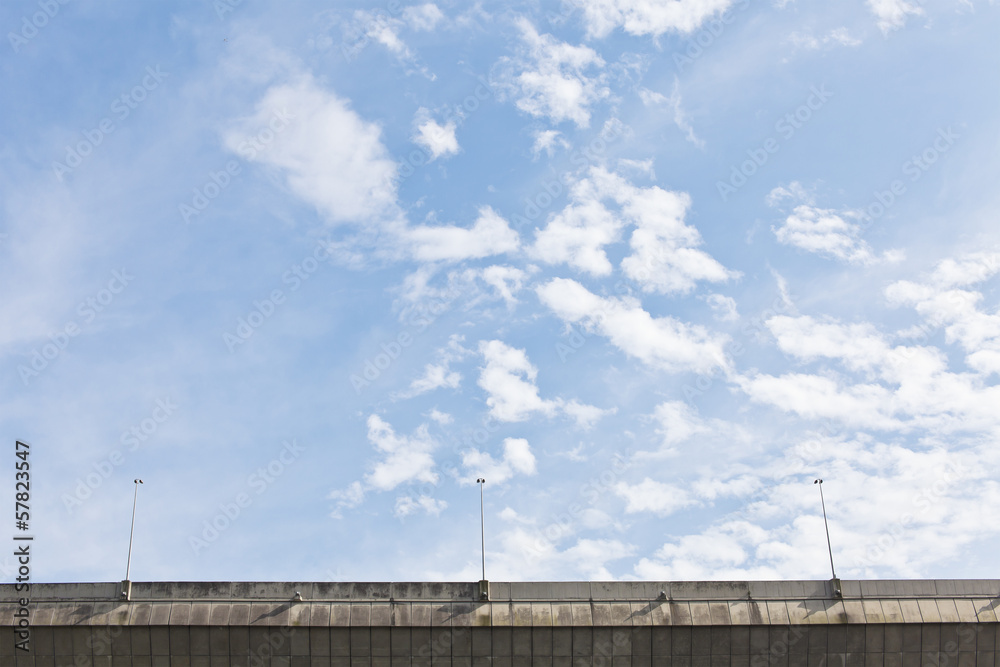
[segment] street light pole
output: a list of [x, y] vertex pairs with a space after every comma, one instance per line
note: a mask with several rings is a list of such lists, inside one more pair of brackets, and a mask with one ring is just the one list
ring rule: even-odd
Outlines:
[[483, 487], [486, 481], [484, 477], [476, 480], [480, 486], [481, 506], [481, 532], [482, 564], [482, 578], [479, 583], [480, 600], [487, 601], [490, 599], [489, 582], [486, 578], [485, 565], [485, 513], [484, 506]]
[[825, 507], [825, 501], [822, 489], [823, 480], [821, 479], [814, 480], [814, 484], [819, 486], [821, 497], [821, 502], [828, 545], [828, 549], [831, 567], [832, 579], [837, 579], [834, 568], [833, 556], [832, 555], [832, 550]]
[[134, 480], [135, 489], [133, 507], [130, 535], [128, 554], [126, 578], [125, 581], [128, 582], [130, 575], [130, 564], [132, 545], [134, 533], [134, 526], [136, 509], [138, 485], [143, 484], [143, 480], [139, 479]]

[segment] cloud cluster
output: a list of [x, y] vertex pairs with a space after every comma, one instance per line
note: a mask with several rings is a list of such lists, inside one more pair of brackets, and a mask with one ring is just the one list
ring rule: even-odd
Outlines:
[[669, 0], [665, 2], [654, 0], [568, 0], [570, 5], [582, 9], [589, 37], [604, 38], [613, 30], [620, 27], [628, 34], [636, 36], [652, 35], [659, 36], [667, 32], [690, 33], [698, 29], [705, 21], [729, 8], [735, 0]]
[[527, 420], [537, 414], [549, 417], [562, 413], [573, 419], [580, 428], [589, 429], [602, 417], [610, 411], [581, 403], [575, 400], [567, 401], [561, 398], [541, 399], [536, 383], [537, 369], [528, 359], [524, 350], [511, 347], [498, 340], [480, 341], [479, 350], [485, 362], [477, 384], [488, 394], [487, 402], [492, 416], [503, 422], [518, 422]]
[[874, 253], [869, 245], [860, 237], [865, 227], [859, 222], [864, 216], [858, 211], [839, 211], [816, 207], [812, 199], [799, 184], [794, 182], [787, 188], [779, 186], [771, 191], [767, 198], [767, 204], [778, 207], [786, 200], [800, 201], [781, 223], [772, 229], [780, 243], [797, 247], [803, 250], [854, 264], [869, 265], [879, 261], [899, 261], [903, 256], [897, 251], [890, 251], [880, 258]]
[[539, 33], [529, 20], [523, 17], [516, 20], [523, 44], [522, 52], [516, 58], [504, 58], [498, 64], [500, 71], [499, 82], [514, 93], [516, 107], [534, 117], [547, 118], [554, 123], [570, 121], [581, 127], [588, 127], [591, 115], [590, 107], [596, 102], [610, 96], [602, 74], [590, 75], [589, 71], [602, 69], [605, 63], [598, 53], [587, 46], [574, 46], [558, 40], [551, 35]]
[[548, 219], [546, 226], [536, 232], [535, 242], [529, 251], [531, 256], [549, 264], [564, 263], [593, 276], [607, 276], [614, 270], [604, 248], [619, 241], [626, 225], [634, 227], [629, 242], [632, 252], [621, 261], [621, 269], [626, 276], [640, 285], [644, 292], [686, 293], [694, 289], [698, 281], [719, 282], [738, 277], [738, 272], [728, 270], [707, 253], [697, 247], [703, 242], [697, 229], [684, 223], [684, 217], [692, 202], [687, 194], [664, 190], [656, 186], [643, 188], [634, 185], [619, 175], [600, 167], [592, 167], [585, 176], [573, 182], [569, 192], [570, 203]]
[[657, 369], [675, 373], [689, 371], [707, 374], [717, 370], [729, 370], [729, 362], [724, 348], [728, 338], [698, 325], [686, 324], [670, 316], [654, 317], [643, 308], [637, 300], [630, 298], [601, 297], [592, 293], [579, 283], [569, 279], [555, 278], [535, 289], [541, 302], [565, 322], [583, 325], [586, 329], [604, 336], [621, 351]]

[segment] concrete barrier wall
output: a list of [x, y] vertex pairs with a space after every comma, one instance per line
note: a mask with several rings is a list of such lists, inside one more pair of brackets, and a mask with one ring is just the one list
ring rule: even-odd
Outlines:
[[840, 582], [844, 598], [833, 596], [830, 582], [616, 582], [491, 583], [489, 601], [479, 601], [477, 583], [215, 583], [173, 582], [133, 583], [131, 601], [120, 600], [121, 584], [33, 584], [28, 601], [31, 653], [16, 650], [21, 595], [9, 583], [0, 586], [0, 667], [26, 665], [33, 667], [140, 665], [146, 667], [249, 665], [378, 667], [726, 667], [843, 667], [867, 665], [882, 667], [1000, 667], [999, 581]]

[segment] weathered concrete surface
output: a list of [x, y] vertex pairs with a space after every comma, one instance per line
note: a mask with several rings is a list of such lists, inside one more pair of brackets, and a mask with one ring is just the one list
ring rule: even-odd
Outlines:
[[133, 583], [131, 602], [120, 601], [120, 584], [33, 584], [28, 605], [31, 635], [31, 653], [14, 650], [20, 596], [9, 583], [0, 587], [0, 667], [81, 665], [157, 667], [235, 665], [425, 667], [577, 667], [603, 665], [610, 667], [764, 667], [845, 667], [867, 665], [882, 667], [1000, 667], [1000, 580], [960, 581], [842, 581], [843, 598], [834, 597], [830, 582], [625, 582], [491, 583], [491, 601], [479, 601], [477, 583], [361, 583], [173, 582]]

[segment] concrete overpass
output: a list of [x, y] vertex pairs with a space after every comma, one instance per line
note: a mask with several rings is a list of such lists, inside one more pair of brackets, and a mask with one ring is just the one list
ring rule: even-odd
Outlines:
[[131, 583], [130, 600], [122, 599], [122, 583], [32, 584], [26, 595], [12, 584], [0, 584], [0, 666], [200, 667], [265, 665], [287, 667], [813, 667], [1000, 667], [1000, 580], [844, 581], [712, 582], [586, 582], [489, 584], [489, 600], [482, 599], [478, 583], [349, 583], [173, 582]]

